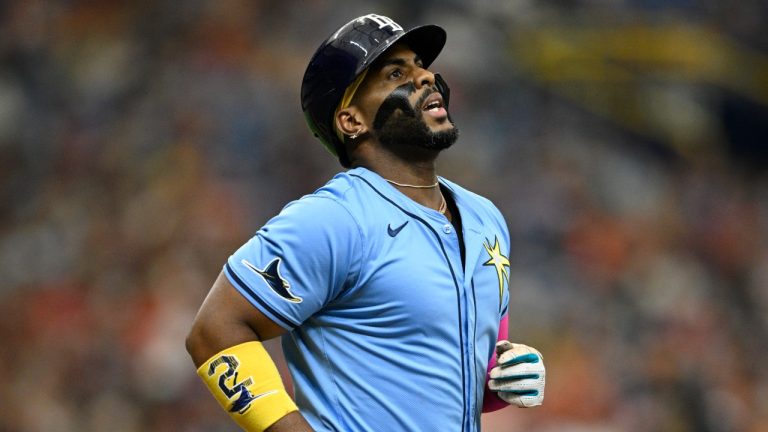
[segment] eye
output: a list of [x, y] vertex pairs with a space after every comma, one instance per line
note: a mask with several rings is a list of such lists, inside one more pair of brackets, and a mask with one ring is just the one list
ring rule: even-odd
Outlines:
[[402, 69], [396, 68], [389, 72], [388, 77], [390, 79], [396, 80], [397, 79], [401, 78], [403, 75]]

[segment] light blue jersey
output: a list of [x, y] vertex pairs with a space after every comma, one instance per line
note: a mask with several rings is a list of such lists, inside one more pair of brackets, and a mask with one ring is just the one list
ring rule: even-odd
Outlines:
[[258, 310], [289, 331], [281, 340], [295, 386], [295, 401], [315, 431], [479, 431], [486, 372], [498, 333], [499, 320], [507, 313], [508, 300], [509, 238], [505, 220], [491, 202], [444, 179], [439, 180], [452, 194], [461, 213], [466, 259], [462, 267], [459, 239], [452, 225], [443, 214], [412, 201], [371, 170], [359, 168], [340, 174], [314, 193], [289, 204], [228, 260], [224, 271], [231, 282]]

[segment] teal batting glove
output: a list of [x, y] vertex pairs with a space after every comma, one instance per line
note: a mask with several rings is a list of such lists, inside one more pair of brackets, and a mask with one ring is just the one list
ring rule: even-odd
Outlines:
[[545, 368], [542, 355], [538, 350], [523, 344], [515, 344], [508, 341], [500, 341], [496, 344], [497, 364], [490, 372], [489, 388], [497, 393], [500, 398], [509, 404], [524, 408], [538, 406], [542, 404], [544, 398], [545, 380]]

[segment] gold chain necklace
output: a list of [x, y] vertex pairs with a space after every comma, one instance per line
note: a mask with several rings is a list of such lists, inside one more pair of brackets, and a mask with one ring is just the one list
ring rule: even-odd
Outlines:
[[438, 209], [438, 212], [444, 215], [447, 209], [447, 203], [443, 194], [440, 192], [441, 197], [442, 201], [441, 204]]
[[384, 179], [388, 182], [397, 186], [404, 187], [420, 189], [428, 189], [436, 187], [440, 184], [436, 181], [434, 184], [428, 185], [415, 185], [400, 183], [388, 179]]
[[[437, 187], [439, 185], [439, 181], [437, 181], [433, 184], [429, 185], [415, 185], [400, 183], [393, 181], [394, 180], [384, 179], [388, 182], [394, 185], [402, 187], [414, 188], [419, 189], [429, 189]], [[444, 215], [447, 210], [447, 203], [444, 196], [440, 190], [441, 199], [441, 203], [437, 211]]]

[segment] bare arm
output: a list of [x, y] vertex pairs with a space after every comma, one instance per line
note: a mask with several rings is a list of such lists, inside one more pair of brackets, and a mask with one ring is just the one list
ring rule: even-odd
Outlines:
[[[186, 348], [197, 368], [223, 349], [254, 340], [265, 341], [283, 334], [285, 330], [276, 324], [249, 303], [231, 284], [224, 274], [220, 273], [198, 312], [186, 341]], [[312, 432], [311, 428], [298, 411], [286, 415], [266, 430], [270, 432], [281, 432], [285, 431]]]

